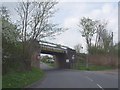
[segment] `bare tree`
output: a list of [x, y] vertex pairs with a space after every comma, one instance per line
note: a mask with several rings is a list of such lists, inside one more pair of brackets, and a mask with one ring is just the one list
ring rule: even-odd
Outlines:
[[99, 48], [105, 48], [103, 49], [108, 50], [112, 45], [113, 47], [113, 32], [110, 34], [106, 28], [107, 26], [107, 22], [102, 22], [102, 23], [99, 21], [97, 21], [96, 24], [96, 35], [97, 33], [96, 38], [95, 46]]
[[30, 15], [29, 17], [30, 13], [30, 9], [29, 11], [31, 4], [30, 2], [20, 2], [18, 8], [17, 6], [16, 10], [20, 18], [18, 21], [18, 25], [21, 32], [21, 36], [22, 42], [26, 41], [27, 34], [28, 30], [28, 26]]
[[55, 5], [59, 2], [57, 2], [53, 0], [49, 2], [28, 2], [30, 1], [26, 2], [21, 2], [19, 3], [19, 7], [17, 9], [18, 15], [20, 16], [20, 20], [18, 21], [22, 24], [19, 25], [21, 29], [21, 33], [22, 35], [21, 37], [23, 38], [22, 41], [25, 41], [29, 39], [35, 39], [39, 40], [45, 37], [47, 37], [56, 36], [54, 35], [61, 33], [59, 32], [66, 30], [62, 28], [60, 28], [59, 29], [58, 24], [55, 24], [51, 23], [50, 18], [53, 17], [54, 14], [56, 10], [54, 9]]
[[32, 17], [33, 21], [32, 19], [31, 26], [31, 30], [33, 31], [32, 36], [33, 39], [38, 39], [38, 40], [45, 37], [51, 36], [57, 32], [61, 31], [63, 29], [59, 28], [56, 28], [57, 25], [55, 24], [50, 23], [49, 19], [51, 18], [55, 11], [54, 10], [54, 6], [58, 3], [56, 2], [34, 2], [36, 3], [32, 3], [37, 7], [35, 7], [34, 14]]
[[30, 57], [29, 55], [31, 54], [27, 55], [27, 54], [29, 51], [27, 49], [26, 41], [28, 32], [30, 16], [31, 12], [30, 13], [31, 9], [30, 11], [31, 7], [30, 9], [31, 5], [31, 3], [27, 1], [28, 2], [22, 2], [18, 3], [18, 8], [17, 6], [16, 10], [19, 16], [20, 17], [18, 21], [18, 25], [20, 32], [20, 34], [21, 38], [20, 38], [22, 42], [23, 50], [22, 49], [23, 53], [22, 51], [23, 57], [22, 55], [23, 59], [23, 60], [26, 66], [26, 70], [31, 69], [30, 62], [29, 58], [30, 60], [29, 56]]
[[102, 35], [105, 30], [106, 30], [107, 22], [101, 23], [100, 21], [96, 21], [96, 27], [95, 25], [96, 29], [96, 37], [95, 46], [98, 47], [102, 47]]
[[[52, 1], [39, 2], [33, 1], [35, 2], [28, 2], [30, 1], [25, 2], [21, 2], [18, 4], [18, 8], [16, 10], [18, 14], [20, 17], [21, 18], [17, 21], [19, 21], [19, 25], [18, 25], [21, 32], [21, 37], [23, 44], [23, 55], [24, 59], [28, 59], [28, 61], [31, 57], [33, 53], [37, 53], [35, 51], [39, 49], [35, 48], [38, 46], [34, 45], [38, 43], [34, 42], [35, 40], [39, 40], [46, 37], [50, 37], [55, 36], [55, 35], [61, 33], [59, 32], [66, 30], [62, 28], [59, 28], [57, 24], [52, 24], [50, 20], [53, 16], [56, 10], [54, 8], [56, 4], [57, 6], [57, 3], [59, 3], [54, 0], [50, 0]], [[28, 63], [27, 60], [26, 62]]]

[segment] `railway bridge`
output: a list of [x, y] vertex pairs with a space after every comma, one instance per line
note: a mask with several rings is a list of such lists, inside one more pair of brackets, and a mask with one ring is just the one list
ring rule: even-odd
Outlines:
[[[37, 47], [36, 51], [36, 55], [34, 56], [38, 55], [39, 56], [41, 54], [47, 54], [54, 55], [55, 56], [55, 60], [58, 68], [72, 68], [73, 63], [75, 62], [76, 56], [76, 51], [66, 46], [65, 46], [58, 44], [48, 42], [44, 41], [39, 40], [41, 41], [34, 40], [36, 41], [34, 41]], [[33, 60], [32, 63], [33, 66], [39, 66], [40, 64], [40, 60]]]

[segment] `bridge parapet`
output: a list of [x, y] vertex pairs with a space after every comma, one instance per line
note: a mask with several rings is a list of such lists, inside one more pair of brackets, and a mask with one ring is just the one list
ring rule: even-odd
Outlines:
[[54, 52], [61, 53], [65, 53], [65, 50], [64, 49], [53, 46], [46, 45], [44, 44], [40, 44], [40, 46], [41, 50]]
[[65, 52], [67, 48], [67, 47], [62, 45], [48, 42], [44, 41], [41, 41], [40, 39], [39, 43], [41, 50], [54, 52], [61, 53], [67, 53]]

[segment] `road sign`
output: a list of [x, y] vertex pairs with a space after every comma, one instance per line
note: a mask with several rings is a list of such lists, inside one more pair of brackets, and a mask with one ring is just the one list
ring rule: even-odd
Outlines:
[[74, 54], [72, 57], [73, 61], [75, 58]]
[[66, 62], [69, 63], [69, 59], [66, 59]]

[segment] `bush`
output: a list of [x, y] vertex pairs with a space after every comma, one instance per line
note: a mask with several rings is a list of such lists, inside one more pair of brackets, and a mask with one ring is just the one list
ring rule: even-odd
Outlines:
[[[3, 53], [2, 62], [2, 70], [3, 72], [2, 73], [3, 75], [11, 71], [12, 70], [13, 72], [13, 70], [17, 71], [21, 71], [25, 70], [25, 69], [24, 65], [25, 67], [24, 63], [25, 64], [23, 59], [22, 50], [22, 45], [19, 43], [14, 44], [8, 43], [6, 44], [8, 45], [3, 46], [4, 48], [3, 47], [3, 51], [2, 55]], [[10, 48], [7, 48], [8, 47]]]
[[88, 52], [91, 54], [104, 54], [108, 52], [103, 48], [101, 48], [93, 46], [92, 47], [88, 49]]
[[115, 48], [114, 46], [108, 49], [98, 47], [92, 46], [90, 46], [92, 47], [88, 49], [89, 54], [113, 54], [117, 55], [119, 51], [119, 48]]

